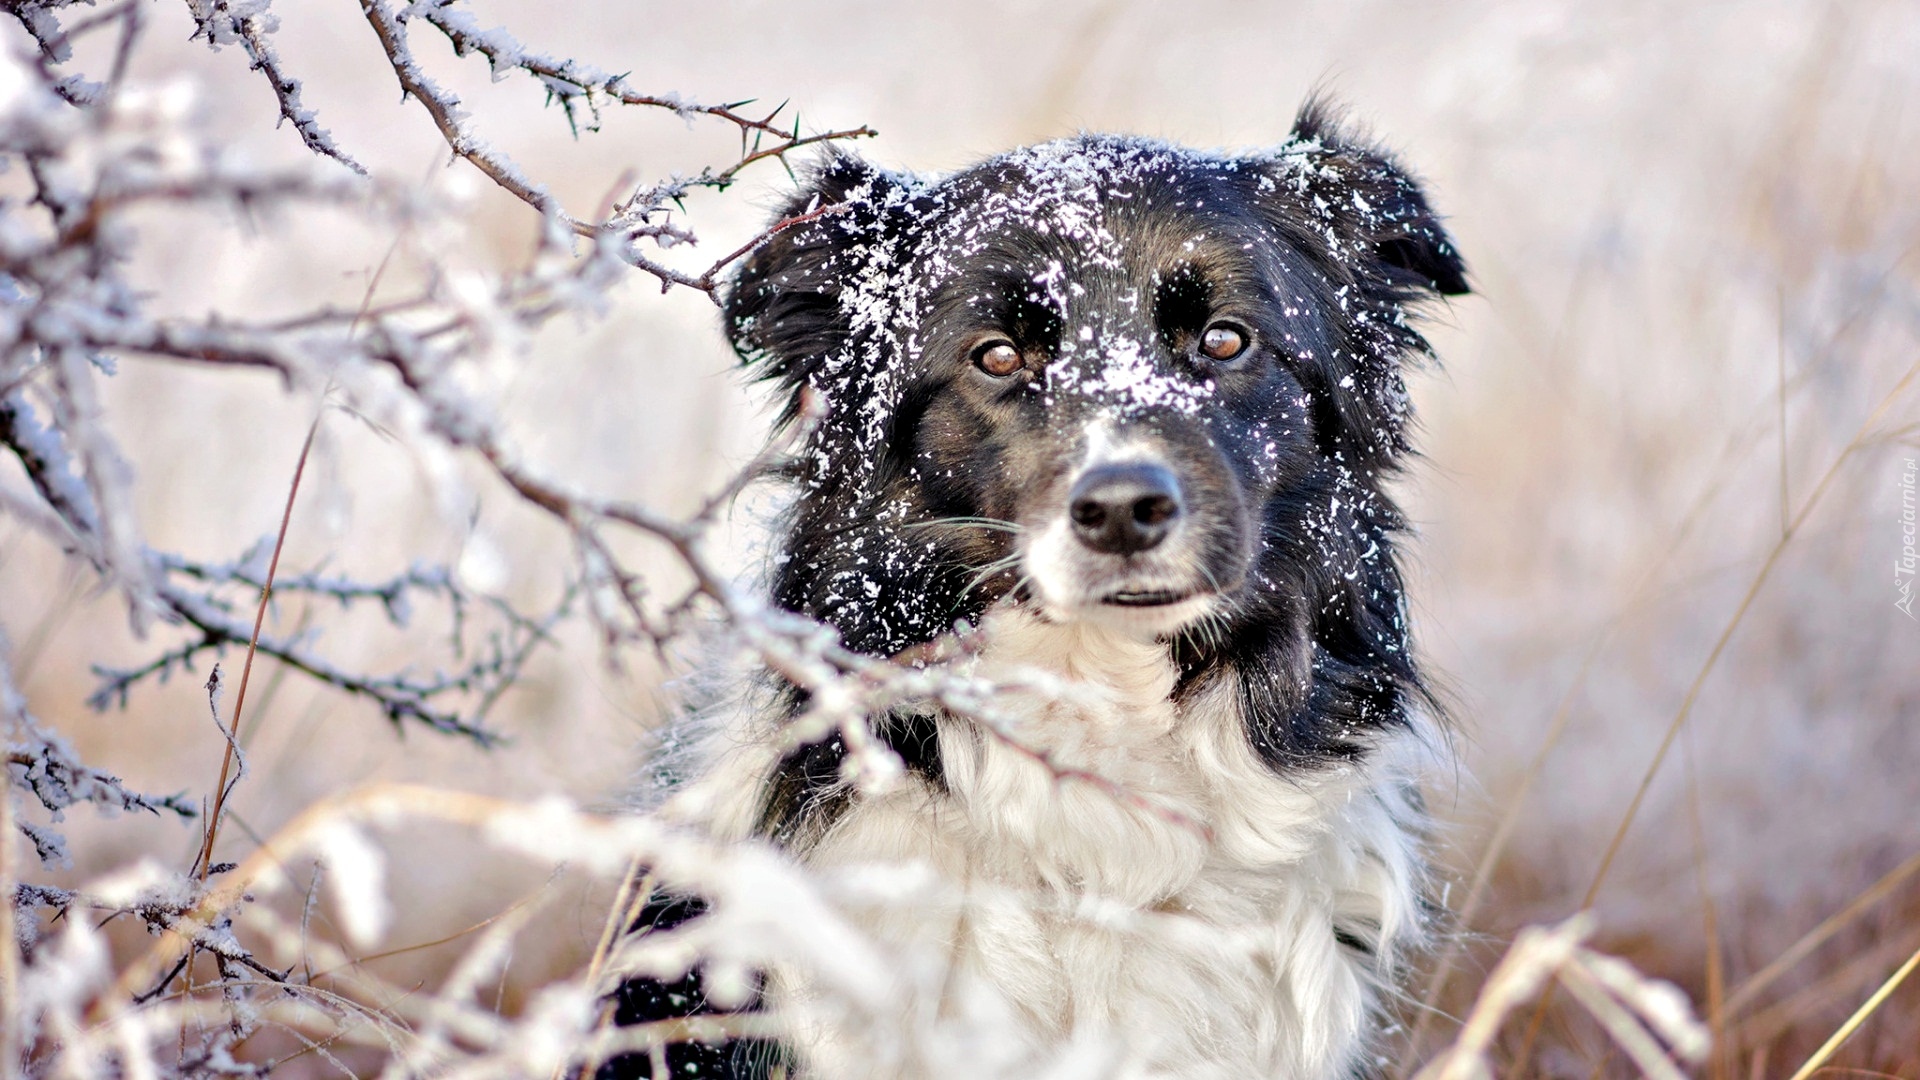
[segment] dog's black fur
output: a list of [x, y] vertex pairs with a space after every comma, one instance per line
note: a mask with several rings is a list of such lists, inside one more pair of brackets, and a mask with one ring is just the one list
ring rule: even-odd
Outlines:
[[[789, 471], [799, 493], [781, 541], [772, 593], [778, 606], [821, 620], [858, 652], [889, 657], [979, 619], [994, 602], [1049, 603], [1019, 563], [1016, 535], [992, 522], [1034, 527], [1040, 501], [1059, 509], [1083, 424], [1097, 413], [1153, 441], [1190, 529], [1180, 556], [1194, 577], [1166, 587], [1211, 593], [1209, 614], [1164, 635], [1182, 674], [1176, 699], [1223, 677], [1237, 685], [1248, 740], [1271, 769], [1289, 772], [1357, 758], [1381, 731], [1405, 725], [1425, 689], [1411, 653], [1394, 541], [1403, 523], [1381, 486], [1408, 454], [1403, 362], [1429, 352], [1407, 315], [1422, 299], [1468, 291], [1464, 266], [1414, 180], [1385, 153], [1343, 130], [1322, 105], [1308, 103], [1279, 152], [1247, 157], [1202, 155], [1130, 138], [1088, 137], [1001, 157], [933, 184], [888, 174], [848, 155], [829, 158], [778, 217], [824, 212], [775, 236], [743, 266], [725, 302], [728, 333], [745, 361], [786, 395], [783, 425], [801, 415], [803, 394], [820, 398], [825, 413]], [[843, 747], [837, 736], [793, 752], [767, 781], [759, 831], [802, 852], [856, 799], [842, 778]], [[943, 773], [932, 716], [892, 715], [878, 733], [911, 769], [939, 787]], [[697, 974], [675, 987], [636, 981], [620, 991], [620, 1023], [691, 1014], [701, 1006]], [[754, 1075], [778, 1058], [758, 1043], [750, 1047], [676, 1048], [670, 1058], [675, 1076]], [[1117, 396], [1096, 386], [1100, 359], [1122, 345], [1149, 382]], [[1222, 325], [1242, 336], [1244, 352], [1219, 362], [1206, 353], [1209, 332]], [[982, 350], [1010, 342], [1020, 361], [1011, 376], [982, 371]], [[662, 902], [642, 923], [667, 926], [690, 911]], [[1098, 203], [1099, 220], [1075, 231], [1073, 201]], [[602, 1074], [648, 1076], [644, 1058], [627, 1057]], [[1140, 595], [1116, 591], [1088, 602], [1132, 605]], [[1068, 210], [1028, 214], [1054, 193]]]

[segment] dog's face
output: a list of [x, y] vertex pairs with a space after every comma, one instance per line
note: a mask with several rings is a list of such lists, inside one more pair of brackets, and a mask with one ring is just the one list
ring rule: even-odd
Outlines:
[[935, 515], [1008, 522], [1015, 530], [987, 534], [1010, 550], [1002, 576], [1021, 582], [1050, 618], [1098, 620], [1148, 634], [1169, 633], [1223, 607], [1248, 584], [1263, 506], [1312, 467], [1314, 428], [1296, 356], [1322, 337], [1306, 304], [1281, 300], [1297, 290], [1271, 261], [1272, 242], [1247, 206], [1259, 180], [1224, 165], [1122, 143], [1081, 143], [1011, 155], [953, 183], [945, 233], [980, 237], [928, 291], [912, 400], [925, 403], [914, 426], [914, 463]]
[[840, 626], [856, 646], [887, 652], [931, 637], [999, 595], [1026, 597], [1053, 620], [1095, 620], [1145, 635], [1169, 636], [1270, 603], [1283, 567], [1314, 559], [1315, 532], [1336, 528], [1344, 491], [1348, 515], [1365, 514], [1376, 476], [1403, 450], [1402, 356], [1425, 346], [1406, 323], [1406, 306], [1426, 293], [1465, 291], [1462, 267], [1414, 184], [1382, 155], [1324, 140], [1308, 123], [1277, 153], [1244, 158], [1203, 155], [1135, 139], [1085, 138], [1028, 148], [932, 184], [882, 173], [848, 157], [832, 161], [789, 213], [825, 212], [777, 236], [750, 260], [728, 303], [735, 343], [774, 376], [825, 406], [796, 471], [803, 486], [776, 598]]

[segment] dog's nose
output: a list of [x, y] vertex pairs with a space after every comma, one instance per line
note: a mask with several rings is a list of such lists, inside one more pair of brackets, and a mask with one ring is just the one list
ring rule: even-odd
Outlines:
[[1177, 478], [1164, 466], [1148, 463], [1129, 463], [1098, 466], [1085, 472], [1071, 489], [1068, 511], [1079, 542], [1099, 552], [1127, 555], [1150, 549], [1164, 540], [1183, 511]]

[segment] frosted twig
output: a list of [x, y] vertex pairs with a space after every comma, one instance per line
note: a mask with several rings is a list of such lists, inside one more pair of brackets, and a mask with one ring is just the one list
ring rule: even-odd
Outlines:
[[476, 137], [469, 128], [466, 114], [458, 97], [426, 76], [412, 53], [407, 38], [405, 12], [395, 12], [384, 0], [362, 0], [363, 13], [379, 38], [405, 96], [414, 97], [427, 110], [451, 150], [476, 166], [497, 184], [547, 216], [571, 222], [546, 188], [522, 175], [518, 167]]
[[573, 103], [577, 98], [585, 103], [593, 120], [588, 130], [597, 129], [601, 102], [666, 109], [684, 118], [704, 115], [731, 123], [741, 132], [741, 159], [721, 170], [706, 169], [694, 178], [673, 182], [672, 193], [650, 204], [656, 206], [692, 186], [724, 188], [747, 166], [770, 157], [785, 161], [785, 155], [814, 144], [875, 136], [877, 132], [866, 125], [802, 136], [797, 118], [789, 127], [773, 123], [786, 108], [785, 102], [758, 119], [738, 111], [751, 101], [714, 105], [692, 102], [678, 95], [657, 95], [638, 92], [625, 81], [628, 76], [611, 74], [569, 58], [554, 58], [531, 51], [502, 29], [482, 29], [457, 0], [428, 0], [411, 5], [406, 15], [422, 18], [447, 37], [458, 56], [476, 53], [486, 57], [496, 79], [517, 68], [539, 79], [552, 99], [558, 100], [575, 130], [579, 130]]
[[[67, 740], [43, 727], [28, 710], [26, 698], [13, 682], [11, 646], [4, 629], [0, 627], [0, 731], [4, 731], [5, 766], [8, 790], [0, 791], [0, 799], [11, 800], [11, 788], [28, 790], [55, 819], [71, 807], [84, 803], [121, 811], [170, 812], [184, 819], [194, 817], [198, 810], [182, 795], [158, 797], [140, 794], [126, 787], [119, 778], [81, 763]], [[65, 842], [55, 831], [16, 818], [14, 825], [32, 840], [43, 863], [57, 864], [66, 860]], [[12, 842], [0, 837], [0, 844]]]
[[[497, 77], [517, 67], [542, 80], [549, 92], [565, 103], [574, 97], [584, 98], [596, 117], [599, 100], [611, 100], [622, 104], [668, 109], [683, 117], [705, 115], [731, 122], [746, 136], [757, 134], [789, 141], [795, 134], [771, 123], [785, 106], [758, 120], [736, 111], [751, 102], [709, 105], [689, 101], [678, 95], [655, 95], [638, 92], [627, 84], [625, 75], [613, 75], [569, 58], [553, 58], [530, 51], [501, 29], [482, 30], [469, 13], [459, 7], [458, 0], [431, 0], [413, 5], [409, 12], [426, 20], [449, 39], [457, 55], [484, 54]], [[808, 142], [873, 135], [873, 131], [864, 125], [847, 131], [812, 137], [802, 142], [781, 147], [784, 153]]]
[[[414, 593], [442, 597], [458, 611], [475, 602], [456, 582], [449, 568], [421, 563], [383, 581], [367, 581], [315, 571], [277, 577], [272, 588], [276, 594], [302, 594], [335, 600], [343, 609], [365, 599], [378, 601], [390, 623], [405, 628], [411, 620]], [[258, 564], [270, 547], [271, 540], [266, 539], [231, 563], [208, 563], [165, 552], [153, 553], [162, 572], [175, 573], [212, 585], [236, 584], [259, 590], [266, 582]]]
[[89, 81], [79, 74], [60, 77], [55, 75], [52, 68], [71, 59], [71, 41], [76, 37], [116, 19], [138, 19], [138, 7], [132, 0], [68, 28], [61, 27], [53, 14], [54, 10], [71, 5], [74, 0], [15, 0], [5, 5], [6, 11], [17, 19], [39, 48], [34, 58], [40, 73], [50, 89], [66, 103], [78, 107], [85, 107], [96, 103], [108, 89], [105, 84]]
[[195, 36], [204, 38], [213, 49], [226, 41], [237, 39], [249, 57], [252, 69], [262, 73], [273, 88], [283, 122], [291, 124], [306, 146], [315, 153], [335, 160], [364, 176], [368, 171], [338, 146], [330, 132], [320, 126], [313, 111], [303, 105], [301, 83], [287, 74], [269, 35], [279, 28], [277, 17], [262, 9], [240, 14], [235, 12], [229, 0], [186, 0], [197, 26]]
[[[654, 218], [695, 186], [724, 190], [745, 167], [770, 157], [784, 161], [786, 155], [809, 145], [876, 134], [867, 126], [802, 136], [797, 121], [790, 130], [772, 125], [779, 108], [760, 120], [735, 112], [739, 105], [705, 106], [633, 91], [624, 80], [570, 60], [556, 60], [530, 52], [502, 30], [483, 30], [451, 0], [434, 0], [395, 11], [385, 0], [361, 0], [363, 12], [380, 41], [404, 94], [423, 106], [451, 150], [474, 165], [500, 187], [572, 233], [594, 239], [617, 237], [622, 260], [660, 280], [663, 289], [679, 284], [714, 296], [723, 269], [792, 221], [779, 223], [697, 276], [677, 270], [642, 254], [633, 242], [645, 238], [663, 244], [695, 243], [692, 233]], [[459, 55], [477, 53], [486, 56], [496, 75], [517, 68], [537, 76], [561, 102], [572, 122], [574, 98], [584, 99], [597, 119], [598, 100], [667, 108], [685, 115], [710, 115], [735, 124], [742, 133], [741, 157], [723, 169], [706, 168], [692, 178], [677, 178], [634, 193], [604, 223], [587, 222], [568, 213], [545, 186], [527, 177], [517, 164], [475, 134], [459, 97], [426, 75], [410, 48], [406, 23], [418, 15], [447, 37]], [[763, 136], [774, 136], [774, 145], [761, 145]]]
[[[386, 676], [372, 676], [344, 669], [318, 655], [299, 640], [263, 634], [258, 641], [258, 651], [334, 688], [371, 699], [394, 724], [418, 723], [442, 733], [461, 735], [487, 747], [497, 743], [499, 737], [484, 725], [486, 708], [515, 680], [535, 647], [550, 639], [550, 630], [572, 610], [570, 593], [553, 610], [537, 620], [514, 613], [473, 661], [456, 671], [415, 675], [405, 670]], [[117, 702], [123, 705], [132, 687], [150, 676], [164, 677], [188, 664], [203, 651], [248, 644], [252, 628], [213, 600], [168, 583], [159, 587], [159, 596], [172, 615], [201, 632], [199, 636], [136, 668], [118, 669], [96, 666], [94, 670], [102, 681], [87, 701], [100, 710]], [[441, 707], [441, 699], [472, 695], [479, 702], [472, 711]]]

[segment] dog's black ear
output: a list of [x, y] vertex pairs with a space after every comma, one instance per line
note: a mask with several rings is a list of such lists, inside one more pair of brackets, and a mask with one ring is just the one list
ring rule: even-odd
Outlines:
[[834, 152], [804, 177], [800, 191], [781, 208], [773, 223], [789, 222], [746, 258], [730, 284], [722, 305], [728, 338], [745, 363], [757, 366], [759, 378], [778, 381], [791, 392], [780, 422], [791, 421], [799, 412], [801, 391], [826, 358], [845, 342], [851, 332], [850, 315], [841, 302], [841, 293], [858, 277], [847, 253], [853, 245], [878, 238], [897, 201], [889, 198], [903, 182], [847, 152]]
[[1333, 230], [1332, 256], [1344, 262], [1363, 288], [1378, 289], [1389, 302], [1416, 298], [1421, 292], [1456, 296], [1470, 291], [1464, 260], [1429, 205], [1418, 181], [1387, 153], [1342, 125], [1338, 110], [1322, 98], [1309, 98], [1297, 115], [1288, 149], [1281, 160], [1287, 174], [1280, 188], [1303, 197], [1306, 215]]
[[1303, 260], [1286, 260], [1280, 285], [1302, 297], [1314, 294], [1320, 306], [1335, 317], [1325, 327], [1329, 338], [1302, 355], [1302, 371], [1316, 404], [1316, 430], [1327, 454], [1371, 467], [1389, 465], [1409, 449], [1405, 436], [1409, 405], [1403, 377], [1404, 361], [1431, 352], [1409, 310], [1421, 301], [1470, 291], [1464, 263], [1416, 180], [1386, 152], [1354, 132], [1324, 100], [1311, 99], [1300, 110], [1291, 139], [1272, 156], [1261, 159], [1260, 200], [1266, 217]]

